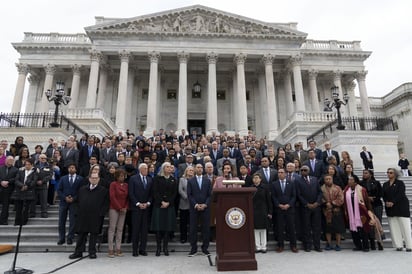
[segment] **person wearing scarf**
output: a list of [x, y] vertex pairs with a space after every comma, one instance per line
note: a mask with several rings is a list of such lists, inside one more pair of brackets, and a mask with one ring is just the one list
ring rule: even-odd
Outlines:
[[371, 211], [372, 209], [368, 195], [366, 189], [359, 185], [356, 181], [354, 177], [349, 176], [346, 188], [344, 190], [344, 202], [345, 216], [348, 223], [349, 227], [355, 247], [353, 250], [358, 251], [362, 250], [368, 253], [369, 249], [369, 245], [368, 234], [371, 228], [369, 222], [370, 224], [370, 217], [368, 211]]

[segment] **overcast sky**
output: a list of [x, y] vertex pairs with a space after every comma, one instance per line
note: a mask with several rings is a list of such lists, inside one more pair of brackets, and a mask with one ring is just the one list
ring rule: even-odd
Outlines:
[[[377, 1], [367, 0], [348, 0], [344, 1], [322, 0], [313, 0], [309, 1], [299, 0], [253, 0], [249, 1], [227, 0], [190, 1], [186, 0], [115, 0], [68, 0], [64, 1], [48, 0], [3, 1], [0, 13], [0, 24], [2, 28], [0, 43], [0, 71], [2, 87], [1, 89], [0, 112], [10, 112], [18, 75], [15, 65], [18, 60], [19, 56], [10, 43], [23, 41], [24, 32], [45, 33], [53, 32], [68, 33], [75, 33], [84, 32], [84, 28], [94, 24], [94, 16], [100, 16], [122, 18], [128, 18], [151, 13], [198, 4], [267, 22], [298, 22], [298, 30], [308, 33], [309, 39], [324, 40], [338, 40], [349, 41], [360, 40], [362, 49], [373, 53], [365, 63], [368, 73], [366, 81], [369, 96], [381, 97], [405, 82], [412, 82], [412, 72], [410, 68], [412, 60], [412, 1], [408, 0]], [[25, 98], [27, 93], [28, 83], [26, 83]]]

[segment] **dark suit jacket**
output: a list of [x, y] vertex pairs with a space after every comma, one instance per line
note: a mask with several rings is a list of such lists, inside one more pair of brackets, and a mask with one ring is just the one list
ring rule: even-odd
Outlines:
[[310, 160], [309, 158], [307, 161], [302, 164], [308, 166], [310, 170], [309, 175], [312, 176], [316, 177], [319, 180], [322, 176], [324, 172], [324, 165], [322, 161], [316, 159], [315, 165], [315, 169], [313, 171]]
[[72, 186], [70, 184], [70, 177], [71, 176], [67, 175], [61, 177], [57, 191], [60, 200], [60, 204], [66, 204], [65, 197], [70, 196], [74, 198], [72, 199], [76, 199], [78, 194], [79, 188], [83, 185], [83, 181], [84, 179], [80, 175], [76, 174], [76, 176]]
[[280, 180], [276, 180], [272, 185], [272, 189], [271, 191], [273, 203], [275, 208], [278, 208], [280, 204], [289, 204], [290, 208], [295, 206], [296, 198], [296, 190], [295, 183], [290, 182], [285, 179], [286, 181], [285, 191], [283, 194], [282, 190]]
[[[4, 191], [10, 193], [14, 190], [15, 179], [17, 174], [18, 170], [16, 167], [12, 166], [9, 168], [5, 165], [0, 167], [0, 181], [8, 181], [9, 183], [7, 188], [0, 186], [0, 191]], [[8, 169], [7, 173], [6, 170], [6, 169]]]
[[306, 151], [302, 150], [300, 150], [300, 159], [297, 151], [294, 151], [292, 155], [293, 155], [293, 160], [298, 159], [301, 163], [307, 160], [308, 160], [308, 153]]
[[206, 176], [202, 176], [202, 185], [200, 190], [199, 187], [196, 176], [195, 176], [188, 180], [187, 185], [187, 192], [188, 198], [190, 205], [190, 210], [194, 210], [195, 205], [198, 204], [206, 204], [207, 206], [206, 210], [208, 209], [210, 205], [211, 197], [212, 185], [210, 181]]
[[364, 151], [360, 152], [360, 157], [361, 157], [363, 161], [363, 165], [366, 166], [370, 163], [369, 162], [366, 154], [370, 155], [369, 156], [369, 160], [370, 158], [372, 161], [373, 157], [372, 154], [368, 151]]
[[73, 163], [76, 164], [76, 165], [78, 169], [79, 159], [79, 152], [77, 149], [73, 148], [70, 150], [66, 148], [62, 150], [62, 156], [64, 164], [65, 165], [63, 166], [67, 168], [69, 164]]
[[301, 175], [299, 179], [294, 182], [296, 182], [297, 190], [297, 195], [301, 204], [305, 207], [308, 203], [313, 203], [317, 202], [319, 205], [321, 204], [323, 195], [321, 190], [320, 185], [315, 177], [310, 177], [309, 175], [309, 185], [307, 182]]
[[[325, 165], [328, 164], [327, 160], [328, 156], [327, 151], [323, 151], [322, 154], [322, 158]], [[339, 154], [337, 151], [333, 150], [331, 152], [333, 156], [335, 156], [336, 159], [338, 164], [340, 163], [340, 159]]]
[[[81, 148], [79, 152], [79, 166], [83, 165], [84, 164], [88, 164], [89, 162], [90, 157], [89, 156], [88, 145], [86, 145]], [[98, 163], [100, 158], [100, 153], [99, 149], [95, 146], [93, 146], [92, 151], [92, 155], [94, 155], [97, 157]]]
[[136, 210], [139, 208], [135, 205], [138, 203], [148, 203], [146, 202], [152, 203], [152, 188], [153, 182], [151, 177], [150, 176], [146, 176], [147, 184], [146, 188], [144, 188], [143, 182], [140, 174], [136, 174], [130, 178], [128, 185], [129, 189], [129, 203], [130, 201], [129, 208], [132, 210]]
[[274, 181], [278, 179], [277, 171], [275, 169], [271, 168], [270, 169], [270, 181], [268, 182], [266, 178], [265, 173], [263, 169], [263, 167], [261, 167], [257, 172], [258, 174], [259, 172], [262, 178], [262, 181], [261, 181], [263, 185], [269, 185], [273, 183]]

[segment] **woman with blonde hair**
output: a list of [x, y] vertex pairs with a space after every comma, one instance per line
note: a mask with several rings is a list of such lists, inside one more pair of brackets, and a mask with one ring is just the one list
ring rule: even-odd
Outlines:
[[178, 191], [180, 196], [179, 203], [179, 208], [180, 222], [179, 220], [180, 228], [180, 242], [183, 243], [187, 242], [188, 229], [189, 221], [189, 208], [190, 206], [187, 193], [187, 184], [188, 180], [194, 176], [195, 171], [193, 166], [188, 166], [184, 172], [184, 175], [180, 178], [179, 182]]

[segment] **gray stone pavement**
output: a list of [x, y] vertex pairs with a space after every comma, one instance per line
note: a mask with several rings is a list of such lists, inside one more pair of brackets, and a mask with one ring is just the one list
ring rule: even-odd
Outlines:
[[[307, 253], [300, 251], [297, 255], [288, 251], [278, 254], [273, 251], [263, 254], [257, 254], [258, 271], [230, 272], [234, 273], [317, 273], [331, 273], [335, 274], [346, 273], [369, 273], [378, 274], [382, 273], [401, 274], [412, 274], [412, 253], [400, 252], [388, 248], [383, 251], [359, 252], [354, 252], [350, 250], [344, 250], [340, 252], [332, 251], [320, 253], [314, 252]], [[155, 257], [152, 252], [146, 257], [132, 257], [130, 253], [125, 253], [125, 257], [108, 258], [105, 253], [98, 253], [98, 259], [92, 260], [87, 257], [55, 272], [60, 274], [69, 273], [108, 273], [112, 274], [123, 273], [212, 273], [217, 271], [215, 266], [211, 267], [206, 257], [200, 255], [190, 258], [183, 252], [175, 252], [167, 256]], [[32, 270], [36, 273], [49, 273], [58, 268], [73, 261], [68, 259], [69, 253], [23, 253], [18, 255], [16, 266]], [[10, 253], [0, 256], [0, 273], [3, 273], [11, 267], [14, 254]], [[213, 262], [216, 254], [212, 253]]]

